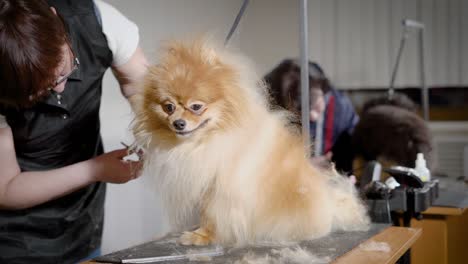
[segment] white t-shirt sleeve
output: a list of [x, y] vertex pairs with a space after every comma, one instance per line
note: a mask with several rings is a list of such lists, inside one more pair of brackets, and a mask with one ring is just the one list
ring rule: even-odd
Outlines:
[[0, 116], [0, 129], [3, 128], [5, 128], [9, 126], [6, 120], [5, 116], [1, 115]]
[[139, 33], [138, 26], [127, 18], [115, 8], [109, 4], [104, 2], [101, 0], [95, 0], [96, 7], [100, 13], [102, 24], [103, 33], [105, 34], [108, 42], [108, 45], [113, 54], [113, 59], [112, 66], [119, 66], [125, 64], [131, 58], [139, 44]]

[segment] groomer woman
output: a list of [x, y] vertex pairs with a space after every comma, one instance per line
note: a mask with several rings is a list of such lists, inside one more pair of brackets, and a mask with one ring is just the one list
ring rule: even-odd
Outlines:
[[104, 154], [100, 133], [99, 109], [101, 98], [101, 83], [105, 71], [110, 67], [119, 81], [122, 93], [129, 99], [136, 91], [132, 81], [140, 78], [146, 72], [146, 60], [139, 46], [138, 28], [110, 5], [98, 0], [67, 1], [63, 0], [0, 0], [0, 263], [74, 263], [86, 257], [99, 252], [103, 223], [103, 208], [105, 193], [105, 182], [124, 183], [136, 177], [131, 163], [122, 162], [121, 158], [127, 154], [125, 148]]
[[[310, 104], [310, 129], [311, 139], [314, 140], [318, 118], [323, 114], [324, 120], [321, 128], [322, 132], [321, 156], [312, 160], [319, 165], [326, 164], [330, 161], [334, 162], [337, 170], [346, 173], [351, 173], [354, 154], [351, 144], [351, 136], [356, 125], [359, 119], [349, 98], [335, 89], [321, 67], [315, 62], [309, 61], [309, 82]], [[293, 59], [285, 59], [278, 64], [273, 70], [264, 77], [266, 83], [270, 85], [270, 92], [275, 103], [284, 108], [293, 112], [301, 113], [300, 80], [300, 66], [297, 60]]]

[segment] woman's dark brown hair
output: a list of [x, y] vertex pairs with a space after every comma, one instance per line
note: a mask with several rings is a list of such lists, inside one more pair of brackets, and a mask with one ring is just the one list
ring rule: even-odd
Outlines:
[[55, 15], [45, 0], [0, 0], [0, 105], [12, 107], [28, 107], [41, 99], [39, 95], [49, 87], [56, 79], [55, 71], [62, 59], [62, 47], [66, 42], [66, 32], [64, 24], [59, 16]]
[[[300, 90], [300, 66], [296, 60], [292, 59], [285, 59], [279, 64], [269, 73], [264, 77], [264, 81], [268, 84], [270, 94], [273, 100], [273, 104], [294, 112], [300, 112], [301, 101], [300, 98], [301, 91]], [[309, 87], [311, 90], [316, 89], [321, 89], [324, 94], [330, 90], [330, 84], [321, 67], [316, 62], [309, 62]], [[311, 93], [310, 101], [315, 100], [312, 97], [315, 93]]]

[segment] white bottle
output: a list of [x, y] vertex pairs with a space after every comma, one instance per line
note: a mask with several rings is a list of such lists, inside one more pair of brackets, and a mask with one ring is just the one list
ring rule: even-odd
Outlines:
[[424, 158], [424, 157], [423, 153], [418, 153], [417, 155], [415, 171], [419, 174], [418, 175], [423, 182], [427, 182], [430, 181], [431, 177], [431, 174], [428, 168], [427, 169], [426, 161]]

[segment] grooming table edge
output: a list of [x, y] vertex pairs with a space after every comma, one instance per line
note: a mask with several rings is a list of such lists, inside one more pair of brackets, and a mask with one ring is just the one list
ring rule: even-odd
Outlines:
[[364, 250], [358, 246], [333, 261], [334, 264], [357, 264], [361, 263], [376, 264], [386, 264], [395, 263], [416, 241], [422, 235], [422, 229], [418, 228], [411, 228], [391, 226], [370, 238], [361, 244], [361, 245], [371, 241], [380, 242], [386, 242], [390, 248], [390, 252], [372, 251], [368, 251]]
[[[390, 226], [364, 241], [349, 251], [338, 257], [330, 263], [339, 264], [358, 264], [363, 263], [374, 264], [386, 264], [395, 263], [415, 242], [422, 234], [422, 230], [419, 228], [411, 228]], [[359, 247], [369, 242], [384, 242], [388, 244], [390, 250], [388, 252], [376, 251], [370, 251], [363, 247]], [[81, 264], [99, 264], [98, 262], [88, 261]], [[193, 262], [197, 264], [201, 262]]]

